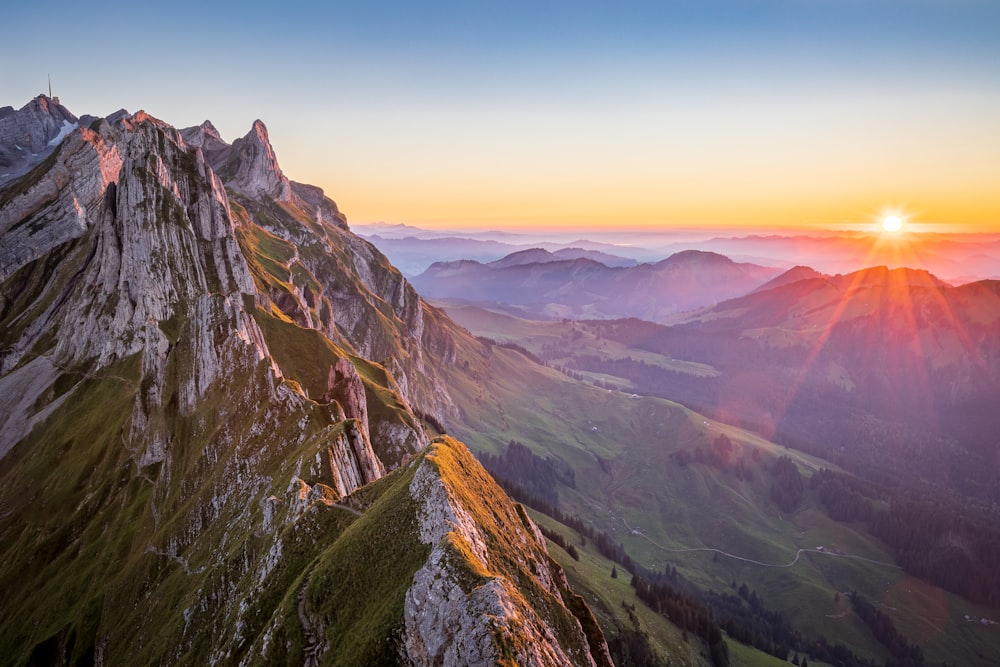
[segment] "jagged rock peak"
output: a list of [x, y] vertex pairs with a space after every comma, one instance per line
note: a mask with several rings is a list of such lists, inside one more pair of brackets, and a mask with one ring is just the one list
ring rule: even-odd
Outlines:
[[112, 113], [105, 117], [105, 121], [110, 124], [114, 124], [123, 119], [131, 117], [132, 115], [129, 111], [123, 108], [121, 108], [116, 111]]
[[221, 136], [216, 128], [211, 121], [206, 119], [199, 127], [203, 130], [206, 135], [212, 136], [217, 138], [221, 138]]
[[262, 120], [256, 119], [253, 123], [250, 131], [247, 136], [253, 135], [256, 136], [259, 141], [264, 144], [270, 149], [270, 143], [267, 129]]
[[174, 129], [169, 124], [155, 117], [143, 110], [140, 110], [135, 113], [125, 117], [121, 120], [128, 129], [133, 130], [137, 128], [144, 123], [149, 123], [163, 129]]
[[225, 182], [236, 190], [251, 197], [268, 196], [281, 200], [288, 200], [291, 196], [291, 186], [281, 169], [269, 140], [268, 132], [263, 122], [258, 119], [253, 124], [250, 131], [243, 137], [233, 142], [231, 155], [221, 173]]
[[19, 110], [23, 112], [27, 111], [37, 113], [46, 114], [60, 120], [68, 120], [72, 122], [77, 118], [65, 107], [59, 103], [58, 98], [51, 98], [44, 95], [38, 95]]
[[199, 148], [204, 148], [209, 145], [220, 144], [227, 146], [216, 128], [209, 120], [205, 120], [202, 124], [198, 126], [181, 129], [180, 132], [187, 144], [192, 147]]
[[78, 119], [64, 107], [53, 99], [40, 95], [29, 102], [17, 111], [11, 109], [0, 115], [0, 185], [12, 180], [46, 158], [61, 143], [62, 139], [78, 126]]

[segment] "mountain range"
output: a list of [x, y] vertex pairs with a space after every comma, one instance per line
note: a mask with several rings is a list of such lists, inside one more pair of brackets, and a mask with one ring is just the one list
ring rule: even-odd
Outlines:
[[691, 250], [677, 253], [655, 264], [645, 263], [628, 267], [611, 267], [588, 257], [566, 259], [540, 248], [518, 252], [485, 264], [468, 260], [436, 263], [411, 281], [426, 298], [496, 305], [524, 316], [545, 319], [579, 319], [633, 317], [653, 321], [661, 321], [679, 312], [695, 309], [750, 292], [781, 272], [777, 269], [746, 263], [738, 263], [715, 253]]
[[41, 96], [19, 110], [0, 113], [4, 181], [0, 196], [0, 554], [0, 647], [11, 664], [611, 664], [606, 642], [588, 607], [570, 589], [535, 525], [495, 484], [460, 442], [434, 433], [458, 412], [438, 369], [454, 362], [456, 342], [443, 316], [430, 308], [377, 250], [351, 232], [337, 206], [318, 189], [284, 177], [261, 121], [230, 145], [208, 124], [179, 130], [141, 111], [102, 118], [77, 118], [54, 100]]
[[[996, 282], [952, 286], [925, 271], [875, 268], [838, 275], [803, 266], [784, 271], [700, 251], [678, 253], [656, 264], [612, 267], [614, 248], [575, 242], [442, 267], [460, 278], [439, 285], [525, 300], [493, 309], [447, 305], [459, 322], [427, 302], [375, 246], [358, 236], [323, 191], [285, 178], [262, 122], [229, 144], [209, 122], [181, 130], [142, 112], [80, 118], [44, 96], [0, 114], [0, 447], [0, 647], [10, 664], [783, 664], [794, 656], [828, 664], [993, 664], [1000, 648], [991, 624], [1000, 595], [1000, 552], [991, 498], [997, 346]], [[612, 319], [627, 311], [663, 320]]]
[[991, 503], [996, 501], [997, 478], [991, 463], [1000, 451], [1000, 421], [989, 407], [1000, 399], [1000, 281], [984, 280], [953, 287], [925, 270], [873, 267], [846, 274], [830, 275], [799, 265], [743, 295], [672, 317], [666, 324], [634, 318], [589, 320], [546, 330], [498, 315], [516, 310], [492, 306], [492, 314], [449, 304], [448, 311], [476, 334], [522, 346], [549, 363], [577, 372], [618, 379], [614, 386], [674, 400], [727, 423], [745, 426], [769, 439], [814, 453], [852, 469], [897, 480], [909, 476]]
[[[798, 265], [808, 265], [826, 274], [849, 273], [863, 267], [883, 264], [895, 268], [924, 268], [952, 284], [1000, 278], [1000, 235], [993, 233], [911, 231], [922, 227], [918, 220], [898, 234], [880, 234], [867, 230], [856, 231], [820, 230], [806, 234], [796, 231], [748, 234], [740, 229], [692, 230], [668, 228], [641, 230], [592, 230], [582, 239], [579, 231], [473, 231], [423, 229], [406, 225], [370, 224], [354, 225], [354, 229], [384, 252], [407, 276], [419, 275], [435, 262], [469, 259], [487, 263], [522, 250], [541, 248], [554, 252], [570, 248], [590, 250], [639, 263], [655, 263], [684, 250], [709, 251], [725, 255], [736, 261], [788, 269]], [[607, 265], [623, 265], [619, 259]]]

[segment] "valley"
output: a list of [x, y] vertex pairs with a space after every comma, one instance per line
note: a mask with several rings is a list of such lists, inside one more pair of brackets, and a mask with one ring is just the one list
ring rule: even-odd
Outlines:
[[412, 284], [374, 245], [354, 234], [337, 205], [318, 188], [285, 177], [262, 121], [230, 144], [209, 121], [181, 130], [143, 112], [77, 118], [55, 100], [41, 96], [0, 118], [1, 136], [27, 132], [43, 152], [6, 151], [12, 171], [0, 192], [0, 588], [0, 646], [13, 664], [268, 664], [769, 665], [792, 658], [833, 665], [993, 664], [1000, 653], [1000, 537], [996, 530], [996, 414], [983, 408], [997, 397], [1000, 297], [995, 280], [953, 286], [924, 271], [876, 267], [834, 277], [801, 266], [787, 271], [689, 248], [651, 264], [633, 263], [604, 247], [528, 249], [497, 259], [434, 264]]
[[[584, 516], [616, 539], [635, 560], [653, 571], [672, 566], [698, 586], [718, 591], [728, 591], [732, 582], [746, 582], [772, 607], [808, 636], [820, 634], [848, 645], [856, 654], [884, 661], [886, 654], [845, 602], [845, 594], [855, 590], [880, 601], [904, 637], [919, 638], [928, 662], [947, 661], [960, 654], [967, 664], [988, 664], [997, 649], [997, 635], [991, 629], [964, 620], [997, 615], [991, 606], [978, 605], [909, 574], [898, 565], [894, 551], [860, 520], [835, 520], [810, 479], [821, 469], [840, 470], [835, 463], [777, 444], [750, 431], [699, 414], [678, 404], [645, 396], [626, 374], [589, 373], [581, 360], [615, 359], [629, 350], [619, 339], [605, 336], [614, 322], [530, 321], [467, 305], [442, 304], [459, 324], [495, 343], [494, 354], [521, 356], [523, 351], [592, 385], [579, 400], [560, 400], [560, 385], [580, 387], [560, 371], [544, 384], [541, 378], [520, 381], [520, 390], [504, 393], [496, 387], [498, 421], [481, 430], [500, 432], [491, 441], [465, 435], [474, 448], [501, 451], [507, 438], [530, 445], [537, 454], [572, 462], [578, 482], [573, 490], [557, 481], [559, 507], [571, 514]], [[772, 497], [774, 461], [785, 455], [795, 462], [805, 485], [800, 499], [786, 511]], [[719, 377], [719, 368], [632, 348], [647, 366], [665, 369], [680, 380]], [[575, 427], [560, 432], [559, 426], [518, 427], [531, 414], [557, 414]], [[884, 509], [901, 501], [882, 494], [873, 504]], [[956, 506], [956, 514], [982, 504]], [[601, 433], [619, 445], [609, 449]], [[516, 404], [526, 405], [511, 419]], [[948, 507], [948, 493], [937, 499]]]

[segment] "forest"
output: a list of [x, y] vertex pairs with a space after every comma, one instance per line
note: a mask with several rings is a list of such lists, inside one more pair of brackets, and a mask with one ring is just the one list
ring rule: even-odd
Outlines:
[[[661, 571], [649, 570], [633, 560], [621, 544], [606, 532], [598, 530], [577, 516], [566, 513], [548, 499], [558, 496], [555, 486], [556, 480], [551, 459], [543, 459], [519, 442], [510, 441], [502, 455], [479, 454], [480, 461], [500, 464], [490, 470], [499, 484], [515, 499], [549, 516], [578, 533], [584, 546], [589, 541], [598, 552], [632, 574], [632, 585], [641, 600], [683, 630], [701, 638], [709, 648], [713, 665], [729, 665], [729, 658], [725, 643], [718, 643], [723, 631], [734, 639], [782, 659], [799, 656], [808, 665], [808, 657], [839, 667], [874, 667], [875, 663], [858, 656], [845, 646], [830, 642], [823, 636], [803, 636], [781, 615], [766, 608], [764, 601], [744, 584], [737, 587], [735, 580], [732, 585], [736, 595], [703, 590], [680, 575], [675, 567], [666, 567]], [[639, 629], [618, 628], [621, 634], [608, 642], [617, 665], [657, 665], [647, 639]], [[787, 487], [798, 488], [797, 496], [801, 498], [806, 489], [800, 473], [788, 457], [780, 457], [772, 467], [773, 487], [788, 495]], [[577, 559], [575, 544], [558, 531], [543, 528], [543, 534]], [[836, 473], [823, 470], [816, 473], [820, 481], [807, 487], [811, 492]], [[520, 470], [530, 481], [525, 485], [519, 476], [517, 483], [504, 473]], [[847, 484], [855, 488], [867, 488], [864, 483], [847, 476]], [[541, 491], [538, 495], [531, 494], [529, 488]], [[886, 667], [897, 667], [899, 663], [890, 663]]]

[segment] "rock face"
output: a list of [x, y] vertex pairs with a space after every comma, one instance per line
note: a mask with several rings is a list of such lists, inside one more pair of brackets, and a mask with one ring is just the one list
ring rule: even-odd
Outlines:
[[[403, 567], [408, 551], [385, 555], [399, 546], [447, 555], [438, 542], [397, 541], [399, 519], [417, 534], [417, 497], [408, 495], [413, 464], [383, 478], [415, 457], [426, 443], [425, 423], [445, 424], [456, 409], [435, 369], [454, 361], [456, 346], [442, 320], [373, 246], [353, 235], [335, 204], [318, 189], [286, 180], [259, 120], [246, 136], [229, 146], [210, 123], [180, 131], [146, 114], [121, 112], [74, 127], [75, 117], [45, 97], [21, 109], [0, 112], [0, 156], [20, 174], [0, 183], [0, 581], [6, 599], [0, 611], [0, 649], [15, 664], [248, 664], [280, 662], [327, 664], [369, 646], [383, 663], [386, 636], [394, 641], [389, 662], [419, 662], [421, 651], [461, 663], [495, 654], [495, 628], [473, 639], [451, 634], [452, 620], [513, 604], [532, 638], [544, 638], [549, 610], [534, 619], [502, 580], [455, 600], [432, 622], [426, 615], [429, 577], [455, 561], [450, 556]], [[355, 581], [372, 575], [361, 567], [394, 573], [393, 606], [374, 593], [381, 579], [355, 594], [341, 575], [319, 575], [350, 570]], [[558, 635], [534, 662], [577, 658], [579, 642]], [[374, 615], [387, 635], [355, 638], [337, 623]], [[453, 509], [432, 510], [422, 498], [422, 535], [434, 532], [429, 518], [461, 517], [453, 501], [434, 492]], [[572, 602], [554, 572], [538, 569], [553, 599]], [[532, 562], [547, 563], [525, 527], [519, 540]], [[380, 499], [370, 510], [354, 497]], [[410, 588], [426, 602], [405, 602]], [[10, 158], [43, 146], [35, 156]], [[403, 608], [419, 610], [407, 622]], [[343, 509], [348, 501], [366, 511]]]
[[38, 96], [16, 112], [9, 106], [0, 111], [0, 187], [10, 182], [36, 164], [42, 161], [59, 143], [63, 137], [78, 126], [78, 119], [56, 101], [44, 96]]
[[[431, 547], [430, 557], [417, 572], [405, 599], [405, 648], [407, 660], [414, 665], [491, 665], [509, 662], [522, 666], [575, 665], [612, 665], [599, 631], [588, 638], [584, 625], [592, 630], [598, 626], [582, 601], [571, 592], [561, 569], [547, 554], [542, 535], [521, 508], [515, 508], [463, 446], [446, 438], [427, 454], [408, 487], [417, 505], [420, 541]], [[561, 616], [561, 622], [554, 622], [552, 616]]]

